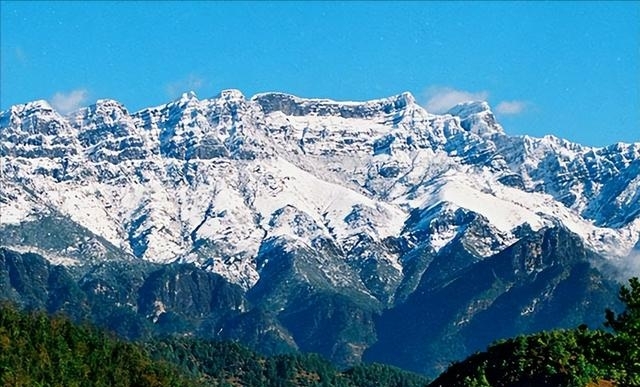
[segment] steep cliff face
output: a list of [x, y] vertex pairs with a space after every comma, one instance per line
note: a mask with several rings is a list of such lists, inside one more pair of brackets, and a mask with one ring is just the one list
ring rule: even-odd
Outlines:
[[[486, 102], [466, 102], [439, 116], [423, 110], [409, 93], [368, 102], [343, 102], [302, 98], [281, 93], [263, 93], [247, 99], [237, 90], [225, 90], [214, 98], [200, 100], [191, 92], [170, 103], [132, 113], [117, 101], [103, 100], [63, 117], [42, 100], [17, 106], [0, 113], [0, 245], [15, 252], [35, 253], [44, 258], [46, 270], [59, 266], [86, 298], [79, 314], [114, 322], [116, 314], [100, 315], [93, 304], [114, 303], [137, 323], [132, 331], [195, 332], [202, 335], [239, 337], [275, 350], [303, 349], [322, 352], [343, 363], [355, 362], [374, 344], [371, 354], [395, 333], [378, 327], [399, 311], [430, 320], [438, 313], [438, 305], [410, 314], [439, 297], [460, 297], [449, 317], [438, 316], [440, 337], [457, 337], [457, 355], [495, 337], [489, 334], [474, 342], [470, 331], [451, 324], [464, 320], [458, 307], [480, 312], [516, 295], [509, 290], [538, 279], [538, 264], [562, 258], [554, 243], [530, 244], [531, 237], [560, 233], [548, 240], [576, 241], [564, 247], [568, 262], [561, 277], [551, 276], [506, 307], [512, 314], [546, 290], [577, 277], [589, 283], [587, 274], [566, 274], [576, 267], [634, 267], [633, 247], [640, 243], [640, 142], [593, 149], [550, 136], [539, 138], [507, 136]], [[13, 282], [3, 295], [33, 306], [48, 305], [46, 293], [22, 294]], [[460, 279], [472, 273], [484, 273], [488, 264], [502, 276], [499, 284], [472, 285], [480, 279]], [[496, 336], [536, 326], [532, 312], [508, 323]], [[550, 324], [569, 324], [600, 306], [592, 305], [570, 314], [577, 318], [549, 317]], [[503, 257], [519, 248], [531, 259], [517, 265]], [[116, 292], [104, 297], [85, 286], [93, 281]], [[469, 317], [468, 326], [490, 324], [479, 317]], [[410, 350], [406, 362], [418, 362]], [[570, 293], [569, 303], [584, 295]]]

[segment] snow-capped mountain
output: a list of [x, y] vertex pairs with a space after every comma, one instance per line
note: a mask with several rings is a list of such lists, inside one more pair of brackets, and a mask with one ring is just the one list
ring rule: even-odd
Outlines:
[[[53, 264], [61, 264], [72, 270], [112, 261], [144, 261], [154, 264], [187, 263], [219, 275], [244, 290], [254, 302], [281, 313], [278, 318], [285, 322], [291, 294], [329, 288], [376, 313], [409, 300], [416, 290], [429, 288], [472, 264], [504, 253], [535, 233], [560, 227], [581, 240], [572, 244], [598, 254], [588, 255], [593, 265], [625, 265], [640, 240], [640, 142], [599, 148], [587, 147], [550, 136], [539, 138], [506, 135], [485, 101], [458, 104], [443, 116], [426, 112], [409, 93], [368, 102], [339, 102], [322, 99], [305, 99], [282, 93], [262, 93], [248, 99], [236, 90], [224, 90], [216, 98], [199, 100], [192, 92], [164, 105], [132, 113], [114, 100], [103, 100], [63, 117], [43, 100], [15, 106], [0, 114], [0, 227], [1, 245], [14, 251], [39, 253]], [[371, 343], [369, 337], [349, 347], [357, 359]], [[295, 338], [295, 327], [283, 323], [287, 328]]]
[[[44, 101], [15, 106], [0, 115], [0, 139], [2, 159], [2, 225], [17, 224], [53, 209], [137, 257], [156, 262], [187, 261], [207, 265], [230, 280], [249, 288], [260, 278], [256, 258], [262, 244], [272, 237], [311, 247], [320, 240], [329, 241], [346, 257], [362, 237], [379, 244], [388, 238], [401, 238], [407, 246], [425, 244], [436, 252], [460, 233], [461, 225], [438, 222], [442, 215], [461, 209], [486, 217], [493, 235], [490, 241], [478, 241], [477, 252], [484, 257], [502, 250], [517, 240], [514, 230], [526, 224], [534, 230], [559, 222], [577, 234], [595, 251], [613, 259], [627, 256], [640, 237], [640, 142], [593, 149], [549, 136], [540, 139], [506, 135], [485, 102], [462, 103], [443, 115], [432, 115], [420, 107], [409, 93], [365, 103], [304, 99], [281, 93], [259, 94], [248, 100], [237, 90], [226, 90], [214, 99], [198, 100], [193, 93], [165, 105], [130, 114], [123, 105], [111, 100], [103, 100], [63, 118]], [[402, 255], [386, 252], [379, 258], [402, 274]]]

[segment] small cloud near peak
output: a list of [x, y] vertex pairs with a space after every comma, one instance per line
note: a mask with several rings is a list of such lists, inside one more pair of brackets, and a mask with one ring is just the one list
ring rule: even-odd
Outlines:
[[527, 108], [528, 104], [527, 102], [514, 100], [515, 101], [503, 101], [498, 104], [495, 109], [496, 113], [506, 115], [516, 115], [522, 113]]
[[424, 107], [429, 112], [439, 114], [444, 113], [454, 106], [460, 103], [470, 101], [486, 101], [489, 95], [488, 91], [482, 91], [474, 92], [455, 89], [450, 87], [434, 86], [427, 89], [424, 94], [427, 101]]
[[15, 57], [19, 63], [23, 65], [27, 64], [28, 60], [28, 58], [26, 52], [22, 49], [24, 48], [17, 46], [14, 51]]
[[186, 78], [171, 82], [165, 85], [165, 92], [169, 98], [176, 98], [181, 96], [184, 92], [198, 91], [203, 87], [205, 83], [205, 79], [197, 75], [192, 73], [187, 76]]
[[67, 92], [69, 93], [58, 92], [54, 94], [50, 101], [51, 106], [59, 112], [63, 114], [69, 113], [83, 106], [86, 101], [88, 97], [88, 93], [86, 89], [78, 89]]

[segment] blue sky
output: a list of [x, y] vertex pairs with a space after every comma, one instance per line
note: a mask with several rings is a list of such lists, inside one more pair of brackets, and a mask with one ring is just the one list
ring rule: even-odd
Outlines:
[[194, 90], [201, 99], [215, 96], [221, 89], [238, 88], [247, 96], [266, 91], [284, 91], [304, 97], [362, 100], [384, 97], [410, 90], [422, 105], [432, 112], [447, 110], [448, 106], [464, 99], [487, 99], [508, 134], [554, 135], [588, 145], [603, 146], [619, 141], [640, 142], [640, 2], [248, 2], [24, 2], [2, 1], [0, 8], [0, 109], [37, 99], [45, 99], [64, 112], [103, 98], [118, 99], [132, 111], [170, 101], [185, 91]]

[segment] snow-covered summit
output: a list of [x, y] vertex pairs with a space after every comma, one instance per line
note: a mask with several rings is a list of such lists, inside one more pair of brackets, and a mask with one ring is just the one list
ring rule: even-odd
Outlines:
[[223, 90], [214, 98], [218, 99], [229, 100], [245, 100], [245, 96], [244, 95], [240, 90], [234, 89], [225, 89], [227, 90]]
[[[117, 101], [103, 99], [64, 118], [42, 100], [14, 107], [0, 114], [0, 153], [2, 157], [0, 193], [0, 230], [57, 212], [135, 257], [158, 262], [184, 261], [198, 263], [249, 289], [260, 277], [259, 256], [266, 241], [312, 250], [328, 249], [350, 263], [375, 261], [381, 276], [401, 282], [405, 264], [416, 251], [436, 252], [462, 236], [472, 253], [484, 257], [502, 250], [519, 239], [520, 228], [538, 229], [560, 223], [580, 236], [591, 249], [610, 257], [625, 257], [640, 240], [640, 144], [617, 144], [604, 148], [590, 148], [553, 137], [508, 136], [497, 122], [487, 102], [463, 102], [442, 115], [430, 114], [418, 105], [410, 93], [364, 102], [307, 99], [283, 93], [261, 93], [247, 99], [239, 90], [225, 90], [213, 98], [199, 100], [193, 91], [165, 104], [131, 113]], [[30, 246], [12, 246], [24, 250]]]
[[486, 101], [465, 101], [467, 102], [458, 103], [450, 109], [445, 113], [460, 117], [462, 119], [464, 119], [471, 115], [476, 114], [488, 112], [491, 113], [491, 109], [489, 105]]
[[447, 113], [460, 118], [461, 120], [461, 126], [465, 129], [481, 136], [492, 135], [498, 133], [504, 133], [503, 128], [497, 123], [494, 115], [488, 103], [484, 101], [470, 101], [466, 102], [460, 103], [450, 109]]
[[50, 104], [45, 100], [37, 100], [23, 104], [21, 104], [12, 106], [9, 110], [12, 115], [25, 115], [32, 114], [36, 112], [50, 112], [54, 111]]
[[380, 99], [362, 102], [346, 101], [336, 101], [328, 99], [311, 99], [301, 98], [290, 94], [273, 92], [275, 93], [261, 93], [252, 97], [251, 100], [258, 103], [266, 114], [279, 111], [288, 116], [330, 116], [346, 118], [354, 118], [369, 119], [381, 115], [398, 113], [406, 109], [413, 107], [417, 107], [416, 101], [412, 94], [407, 92], [387, 98]]

